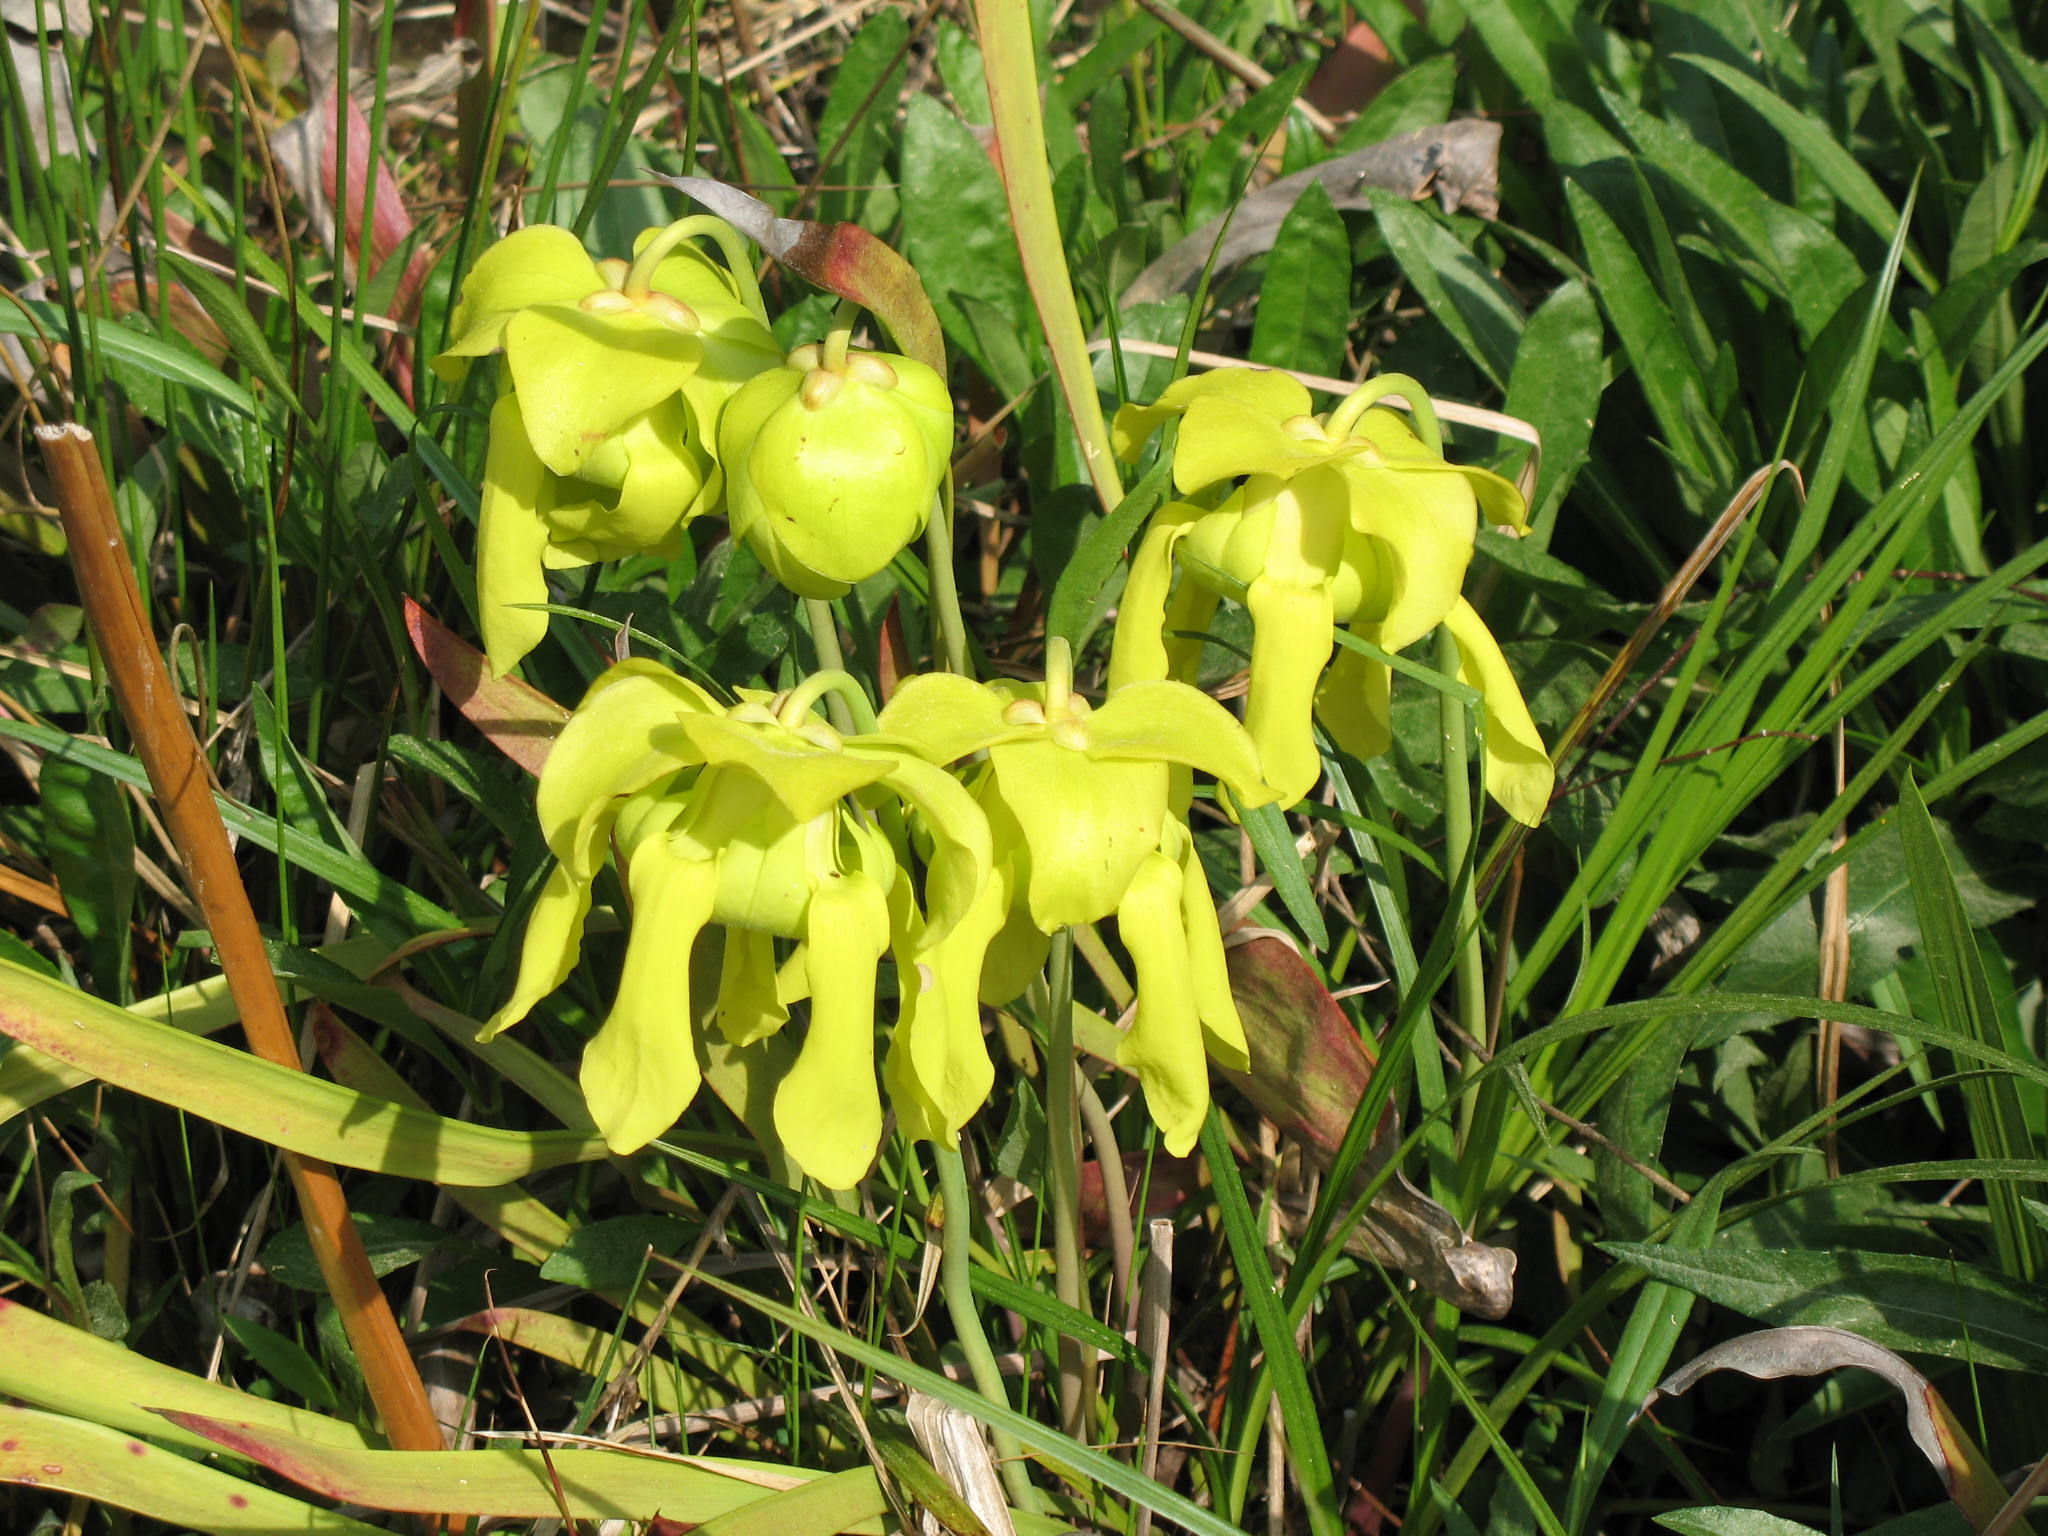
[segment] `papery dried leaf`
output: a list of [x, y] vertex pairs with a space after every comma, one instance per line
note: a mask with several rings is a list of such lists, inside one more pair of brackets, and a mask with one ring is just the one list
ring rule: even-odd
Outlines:
[[846, 222], [832, 225], [777, 217], [767, 205], [736, 188], [710, 178], [654, 174], [656, 178], [686, 193], [745, 234], [780, 264], [819, 287], [863, 306], [887, 329], [899, 351], [945, 375], [947, 368], [941, 326], [918, 274], [903, 256], [861, 227]]
[[[1374, 1064], [1363, 1038], [1308, 965], [1284, 940], [1258, 937], [1228, 949], [1231, 982], [1253, 1061], [1250, 1073], [1218, 1070], [1320, 1167], [1328, 1167], [1369, 1084]], [[1396, 1170], [1383, 1186], [1356, 1230], [1345, 1238], [1349, 1250], [1411, 1275], [1434, 1295], [1481, 1318], [1500, 1318], [1512, 1307], [1515, 1258], [1510, 1251], [1474, 1242], [1448, 1211], [1424, 1195]], [[1399, 1142], [1399, 1119], [1389, 1104], [1354, 1177], [1354, 1190], [1361, 1190], [1385, 1168]]]
[[492, 744], [527, 772], [537, 775], [570, 712], [529, 685], [514, 678], [493, 676], [482, 652], [459, 637], [408, 597], [405, 601], [406, 624], [417, 654], [449, 700]]
[[[1880, 1376], [1900, 1391], [1905, 1401], [1911, 1435], [1975, 1530], [1983, 1530], [2006, 1502], [2006, 1492], [1993, 1469], [1927, 1378], [1899, 1354], [1849, 1331], [1825, 1326], [1798, 1326], [1762, 1330], [1738, 1337], [1708, 1350], [1662, 1380], [1637, 1411], [1645, 1412], [1663, 1395], [1680, 1396], [1706, 1374], [1730, 1369], [1761, 1379], [1819, 1375], [1843, 1368], [1860, 1368]], [[2028, 1529], [2023, 1519], [2011, 1527], [2023, 1532]]]

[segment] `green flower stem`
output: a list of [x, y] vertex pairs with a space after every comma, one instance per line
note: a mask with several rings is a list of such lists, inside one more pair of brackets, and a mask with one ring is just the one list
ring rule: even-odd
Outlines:
[[822, 366], [829, 372], [844, 373], [855, 320], [860, 307], [851, 300], [842, 300], [835, 310], [831, 326], [824, 340], [822, 350]]
[[[1454, 970], [1457, 1017], [1468, 1039], [1483, 1040], [1486, 1030], [1486, 1003], [1483, 964], [1472, 863], [1475, 832], [1468, 726], [1464, 704], [1448, 692], [1439, 695], [1446, 824], [1446, 870], [1452, 881], [1456, 901], [1452, 916], [1462, 937], [1458, 945]], [[1459, 650], [1446, 625], [1436, 631], [1436, 666], [1446, 677], [1458, 676]], [[1460, 1105], [1461, 1133], [1469, 1135], [1475, 1101], [1470, 1095]], [[1465, 1147], [1481, 1161], [1490, 1164], [1491, 1149]], [[1478, 1064], [1466, 1051], [1463, 1071], [1470, 1073]], [[1485, 1187], [1482, 1176], [1475, 1187]]]
[[939, 655], [945, 670], [971, 678], [966, 629], [960, 607], [954, 564], [953, 526], [954, 518], [954, 491], [950, 470], [940, 488], [939, 503], [927, 523], [926, 536], [930, 612], [938, 624], [940, 642]]
[[1109, 1317], [1113, 1326], [1125, 1327], [1135, 1252], [1135, 1242], [1130, 1192], [1125, 1175], [1122, 1153], [1110, 1115], [1085, 1074], [1078, 1074], [1079, 1110], [1101, 1172], [1107, 1221], [1112, 1251], [1112, 1288]]
[[765, 326], [769, 321], [743, 237], [724, 220], [714, 215], [689, 215], [667, 226], [635, 259], [624, 284], [624, 293], [642, 299], [650, 292], [652, 276], [659, 264], [683, 241], [699, 236], [709, 236], [720, 248], [740, 299]]
[[[1051, 1186], [1056, 1294], [1061, 1303], [1083, 1313], [1088, 1311], [1079, 1227], [1079, 1133], [1076, 1094], [1076, 1053], [1073, 1026], [1072, 930], [1063, 929], [1052, 936], [1047, 963], [1048, 999], [1047, 1106], [1049, 1182]], [[1093, 1372], [1080, 1341], [1063, 1335], [1059, 1341], [1059, 1383], [1062, 1432], [1087, 1444], [1087, 1425], [1092, 1416]]]
[[[993, 1406], [1012, 1407], [971, 1291], [971, 1201], [962, 1156], [957, 1148], [935, 1147], [942, 1201], [941, 1292], [979, 1394]], [[1021, 1446], [1008, 1431], [993, 1431], [995, 1451], [1011, 1504], [1028, 1512], [1040, 1507]]]
[[1420, 441], [1440, 458], [1443, 452], [1441, 427], [1430, 397], [1417, 380], [1405, 375], [1381, 374], [1360, 385], [1331, 412], [1327, 424], [1327, 434], [1334, 441], [1348, 437], [1366, 410], [1390, 394], [1399, 394], [1408, 402]]
[[1035, 48], [1026, 0], [977, 0], [976, 13], [986, 67], [987, 87], [1009, 209], [1026, 279], [1042, 324], [1063, 397], [1076, 428], [1091, 480], [1105, 515], [1124, 498], [1056, 217], [1045, 140]]
[[[828, 708], [837, 714], [837, 708], [843, 706], [851, 711], [851, 719], [862, 733], [874, 733], [877, 722], [872, 704], [860, 683], [840, 666], [825, 667], [821, 655], [821, 669], [805, 679], [786, 695], [778, 717], [784, 725], [793, 727], [801, 723], [805, 714], [820, 697], [828, 698]], [[829, 603], [808, 599], [825, 609], [824, 619], [829, 623], [832, 617]], [[836, 634], [830, 645], [837, 652]], [[815, 624], [820, 616], [813, 612], [811, 618]]]
[[855, 734], [855, 722], [844, 688], [839, 685], [838, 678], [851, 685], [853, 681], [846, 671], [835, 618], [829, 599], [805, 598], [804, 603], [820, 670], [791, 696], [796, 698], [815, 685], [816, 691], [804, 700], [804, 708], [820, 693], [826, 694], [828, 712], [832, 725], [843, 735]]

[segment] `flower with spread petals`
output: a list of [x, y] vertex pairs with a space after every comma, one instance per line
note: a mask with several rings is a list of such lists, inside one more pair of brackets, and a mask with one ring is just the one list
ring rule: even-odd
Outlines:
[[779, 357], [743, 259], [728, 272], [688, 242], [691, 235], [709, 232], [738, 251], [737, 237], [719, 220], [699, 216], [640, 236], [634, 262], [594, 260], [570, 232], [550, 225], [524, 228], [488, 249], [467, 275], [451, 323], [452, 343], [433, 363], [444, 378], [459, 379], [472, 358], [502, 352], [500, 394], [493, 412], [480, 511], [478, 566], [479, 605], [488, 655], [496, 673], [509, 671], [546, 633], [547, 615], [512, 605], [547, 602], [546, 569], [575, 567], [643, 552], [674, 555], [685, 522], [716, 504], [723, 482], [714, 451], [719, 418], [734, 392]]
[[[727, 1041], [742, 1047], [783, 1029], [792, 1002], [810, 1000], [802, 1050], [774, 1092], [774, 1124], [792, 1158], [822, 1184], [850, 1188], [871, 1163], [884, 1126], [873, 1061], [877, 964], [893, 951], [906, 1004], [896, 1032], [904, 1060], [890, 1072], [906, 1130], [950, 1141], [993, 1082], [972, 993], [945, 990], [949, 977], [978, 972], [992, 854], [986, 821], [957, 781], [907, 746], [872, 735], [844, 737], [812, 711], [822, 689], [855, 687], [843, 674], [820, 674], [784, 697], [750, 693], [730, 709], [660, 666], [636, 659], [613, 666], [594, 683], [553, 747], [541, 777], [536, 808], [556, 864], [529, 918], [514, 995], [485, 1026], [488, 1036], [518, 1021], [574, 969], [594, 879], [614, 846], [633, 907], [625, 963], [612, 1009], [584, 1052], [580, 1080], [595, 1123], [616, 1152], [635, 1151], [678, 1119], [699, 1086], [689, 959], [701, 931], [722, 925], [725, 946], [714, 1017]], [[905, 850], [892, 840], [884, 805], [912, 807], [932, 842], [922, 894], [912, 890]]]
[[[1173, 458], [1174, 487], [1201, 500], [1170, 503], [1156, 515], [1132, 563], [1115, 633], [1110, 683], [1189, 674], [1200, 645], [1168, 644], [1166, 632], [1203, 630], [1221, 593], [1242, 597], [1255, 631], [1244, 716], [1270, 781], [1288, 804], [1308, 793], [1322, 774], [1311, 721], [1317, 711], [1338, 745], [1363, 757], [1386, 749], [1390, 673], [1384, 663], [1347, 648], [1331, 662], [1334, 623], [1387, 652], [1399, 651], [1442, 624], [1459, 640], [1462, 679], [1481, 690], [1485, 703], [1486, 787], [1512, 816], [1534, 825], [1552, 792], [1550, 761], [1499, 648], [1460, 593], [1482, 510], [1495, 525], [1523, 527], [1526, 509], [1517, 490], [1496, 474], [1447, 462], [1427, 397], [1412, 380], [1385, 375], [1356, 392], [1325, 419], [1312, 416], [1307, 389], [1284, 374], [1236, 367], [1182, 379], [1148, 407], [1125, 406], [1113, 425], [1117, 449], [1129, 458], [1169, 419], [1181, 420]], [[1375, 401], [1395, 388], [1413, 402], [1419, 431]]]
[[924, 527], [950, 460], [954, 407], [944, 380], [931, 367], [908, 357], [827, 346], [800, 346], [780, 366], [757, 375], [732, 399], [719, 428], [719, 454], [728, 474], [727, 509], [732, 527], [783, 585], [802, 597], [833, 598], [885, 567]]
[[1195, 769], [1217, 777], [1244, 807], [1271, 801], [1252, 740], [1226, 709], [1191, 686], [1161, 679], [1117, 688], [1099, 708], [1073, 691], [1064, 642], [1053, 642], [1045, 684], [980, 683], [952, 674], [929, 674], [904, 681], [879, 716], [883, 735], [915, 744], [941, 764], [986, 751], [987, 763], [976, 771], [975, 793], [989, 820], [1010, 912], [982, 967], [982, 999], [998, 1006], [1018, 996], [1045, 957], [1046, 934], [1113, 915], [1138, 971], [1136, 1014], [1118, 1059], [1138, 1076], [1169, 1150], [1184, 1154], [1198, 1135], [1208, 1104], [1207, 1055], [1242, 1071], [1248, 1063], [1245, 1037], [1229, 987], [1215, 909], [1184, 815]]

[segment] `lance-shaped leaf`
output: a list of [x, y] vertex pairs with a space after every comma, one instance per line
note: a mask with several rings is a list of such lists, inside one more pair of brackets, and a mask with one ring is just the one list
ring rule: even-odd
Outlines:
[[260, 1423], [308, 1442], [359, 1448], [365, 1445], [361, 1431], [354, 1425], [307, 1410], [272, 1402], [176, 1369], [18, 1303], [0, 1297], [0, 1395], [17, 1398], [44, 1410], [191, 1448], [211, 1448], [207, 1439], [170, 1425], [152, 1409], [172, 1408]]
[[[1647, 1411], [1663, 1395], [1680, 1396], [1706, 1374], [1730, 1369], [1761, 1379], [1818, 1375], [1844, 1368], [1862, 1368], [1883, 1378], [1903, 1394], [1912, 1439], [1941, 1477], [1952, 1498], [1977, 1530], [1983, 1530], [2006, 1503], [2006, 1493], [1998, 1476], [1932, 1384], [1905, 1359], [1886, 1348], [1847, 1330], [1823, 1326], [1797, 1326], [1763, 1330], [1732, 1339], [1707, 1351], [1663, 1379], [1637, 1412]], [[2022, 1518], [2009, 1528], [2024, 1534], [2029, 1528]]]
[[605, 1155], [602, 1141], [573, 1132], [520, 1133], [479, 1126], [376, 1099], [132, 1014], [31, 971], [0, 961], [0, 1032], [103, 1081], [186, 1111], [257, 1139], [337, 1164], [460, 1186], [500, 1185], [537, 1171]]
[[846, 222], [832, 225], [777, 217], [767, 205], [728, 184], [704, 177], [655, 174], [657, 178], [679, 189], [738, 228], [780, 264], [819, 287], [862, 305], [888, 330], [898, 349], [944, 376], [947, 369], [940, 323], [915, 269], [900, 254], [864, 229]]
[[450, 702], [498, 749], [526, 772], [537, 775], [570, 712], [530, 685], [514, 678], [492, 674], [482, 651], [466, 643], [409, 597], [405, 598], [405, 620], [415, 651]]
[[0, 1406], [0, 1483], [48, 1489], [139, 1513], [177, 1528], [188, 1528], [230, 1536], [275, 1536], [283, 1531], [311, 1536], [378, 1536], [379, 1528], [268, 1489], [114, 1430], [30, 1409]]
[[[784, 1479], [794, 1474], [808, 1483], [820, 1475], [741, 1463], [596, 1450], [533, 1451], [505, 1448], [450, 1452], [355, 1451], [311, 1444], [262, 1426], [178, 1412], [166, 1415], [179, 1425], [327, 1497], [386, 1510], [535, 1519], [560, 1517], [564, 1507], [575, 1518], [647, 1520], [658, 1514], [696, 1526], [772, 1497], [790, 1486]], [[842, 1528], [856, 1530], [888, 1508], [870, 1469], [859, 1469], [873, 1492], [860, 1506], [848, 1505]], [[763, 1487], [763, 1473], [774, 1477], [778, 1487]]]
[[[1366, 1092], [1374, 1065], [1360, 1034], [1304, 960], [1279, 939], [1257, 938], [1227, 951], [1229, 971], [1252, 1062], [1250, 1073], [1226, 1073], [1251, 1102], [1317, 1164], [1325, 1167], [1341, 1145], [1354, 1110]], [[1484, 1319], [1504, 1316], [1513, 1303], [1514, 1254], [1473, 1241], [1448, 1212], [1425, 1196], [1395, 1170], [1346, 1242], [1347, 1249], [1409, 1274], [1433, 1294]], [[1354, 1195], [1379, 1176], [1399, 1144], [1398, 1119], [1387, 1108], [1354, 1179]]]

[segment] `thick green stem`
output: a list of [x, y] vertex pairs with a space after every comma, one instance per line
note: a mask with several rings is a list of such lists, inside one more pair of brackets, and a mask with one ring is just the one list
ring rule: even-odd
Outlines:
[[1045, 333], [1060, 388], [1077, 431], [1090, 478], [1105, 514], [1115, 508], [1124, 496], [1094, 380], [1093, 368], [1058, 225], [1048, 160], [1034, 43], [1027, 0], [977, 0], [976, 13], [986, 67], [988, 94], [1009, 209], [1026, 279]]
[[[1475, 829], [1468, 726], [1464, 702], [1446, 691], [1439, 694], [1445, 810], [1446, 867], [1455, 900], [1450, 917], [1462, 935], [1457, 951], [1454, 976], [1458, 1022], [1470, 1041], [1484, 1040], [1486, 1032], [1486, 1002], [1481, 938], [1478, 930], [1473, 861]], [[1436, 660], [1438, 670], [1448, 677], [1458, 677], [1459, 650], [1447, 626], [1437, 629]], [[1460, 1103], [1461, 1131], [1469, 1138], [1477, 1101], [1469, 1095]], [[1468, 1145], [1463, 1149], [1489, 1164], [1493, 1149]], [[1467, 1167], [1466, 1186], [1484, 1188], [1484, 1174], [1475, 1178]], [[1463, 1066], [1467, 1074], [1477, 1067], [1468, 1047]]]
[[821, 360], [821, 365], [827, 372], [844, 373], [856, 316], [860, 307], [851, 300], [843, 300], [835, 309], [832, 324], [823, 342]]
[[[1073, 1027], [1073, 938], [1069, 929], [1052, 935], [1047, 967], [1048, 995], [1046, 1098], [1056, 1294], [1061, 1303], [1081, 1313], [1088, 1311], [1079, 1224], [1079, 1173], [1080, 1143], [1076, 1085], [1076, 1056]], [[1088, 1444], [1087, 1425], [1092, 1414], [1093, 1382], [1091, 1352], [1079, 1340], [1062, 1335], [1059, 1342], [1059, 1381], [1062, 1430], [1071, 1437]]]
[[1431, 452], [1442, 456], [1441, 428], [1431, 398], [1417, 381], [1407, 375], [1381, 374], [1360, 385], [1331, 412], [1327, 424], [1327, 434], [1334, 442], [1350, 436], [1357, 422], [1368, 408], [1387, 396], [1398, 393], [1408, 404], [1416, 425], [1417, 435]]
[[[829, 599], [805, 598], [804, 602], [821, 676], [828, 674], [846, 676], [835, 616]], [[856, 728], [852, 712], [840, 688], [833, 684], [824, 684], [820, 690], [826, 692], [828, 713], [834, 727], [844, 735], [853, 735]]]
[[945, 670], [971, 677], [966, 630], [960, 607], [955, 571], [953, 537], [954, 499], [950, 470], [941, 487], [938, 503], [927, 525], [926, 541], [929, 582], [929, 612], [939, 629], [938, 653]]
[[712, 214], [689, 215], [667, 226], [636, 257], [622, 290], [633, 297], [645, 297], [650, 290], [652, 277], [660, 262], [684, 241], [701, 235], [710, 237], [720, 247], [739, 298], [764, 325], [769, 322], [743, 238], [728, 222]]
[[[965, 1355], [977, 1392], [993, 1406], [1011, 1407], [994, 1353], [985, 1332], [971, 1290], [971, 1202], [961, 1153], [956, 1149], [935, 1147], [943, 1214], [941, 1262], [941, 1292], [956, 1334]], [[1029, 1511], [1039, 1507], [1021, 1447], [1010, 1433], [996, 1429], [992, 1434], [1006, 1490], [1014, 1507]]]

